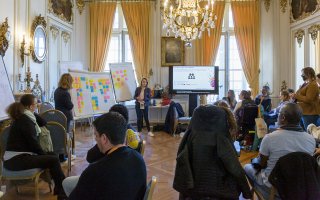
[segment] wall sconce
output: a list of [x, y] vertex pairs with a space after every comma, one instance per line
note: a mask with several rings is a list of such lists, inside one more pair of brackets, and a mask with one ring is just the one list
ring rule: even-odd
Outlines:
[[6, 17], [5, 22], [3, 22], [0, 26], [0, 54], [3, 58], [5, 56], [6, 50], [8, 49], [10, 38], [11, 40], [10, 31], [7, 29], [9, 28], [8, 23], [8, 17], [7, 19]]
[[[20, 52], [20, 58], [22, 63], [22, 67], [24, 66], [25, 60], [25, 56], [29, 56], [30, 55], [31, 47], [30, 47], [27, 49], [26, 48], [26, 44], [27, 44], [25, 40], [25, 36], [23, 34], [23, 39], [21, 43]], [[25, 50], [26, 50], [28, 51], [26, 53]]]

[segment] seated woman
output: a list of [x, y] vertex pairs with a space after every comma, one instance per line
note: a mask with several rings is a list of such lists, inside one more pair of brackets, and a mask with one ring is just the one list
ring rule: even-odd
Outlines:
[[244, 106], [251, 105], [255, 103], [251, 98], [251, 93], [246, 90], [242, 90], [240, 93], [239, 97], [240, 101], [236, 104], [235, 109], [234, 108], [233, 112], [235, 115], [237, 119], [237, 115], [239, 115], [239, 113], [240, 109], [244, 107]]
[[235, 94], [234, 90], [228, 90], [227, 97], [223, 97], [222, 101], [223, 100], [226, 101], [229, 105], [231, 110], [233, 111], [237, 103], [237, 102], [235, 98]]
[[261, 91], [262, 94], [257, 95], [255, 99], [256, 106], [257, 105], [262, 105], [264, 112], [270, 112], [272, 105], [271, 106], [270, 90], [269, 86], [266, 85], [265, 87], [264, 85]]
[[39, 126], [36, 121], [34, 113], [37, 107], [37, 100], [34, 95], [30, 94], [26, 94], [21, 97], [20, 103], [17, 102], [12, 104], [8, 107], [7, 111], [13, 122], [12, 123], [10, 131], [7, 142], [6, 150], [4, 156], [4, 167], [9, 170], [13, 171], [17, 171], [31, 169], [36, 168], [49, 169], [55, 184], [54, 193], [56, 195], [58, 195], [58, 199], [63, 199], [66, 197], [62, 187], [62, 182], [65, 177], [62, 171], [59, 160], [58, 156], [51, 153], [45, 153], [42, 149], [38, 141], [37, 137], [41, 131]]
[[280, 111], [281, 108], [286, 104], [290, 102], [290, 98], [289, 93], [287, 90], [284, 90], [280, 92], [280, 102], [277, 108], [276, 108], [272, 110], [268, 113], [265, 113], [264, 116], [265, 121], [268, 126], [271, 125], [275, 124], [276, 120], [277, 122], [278, 115]]
[[196, 108], [193, 114], [190, 125], [181, 142], [179, 147], [173, 187], [180, 193], [180, 199], [238, 199], [241, 192], [245, 198], [251, 198], [251, 192], [243, 169], [240, 164], [229, 130], [237, 125], [228, 119], [227, 112], [222, 108], [216, 106], [208, 105]]

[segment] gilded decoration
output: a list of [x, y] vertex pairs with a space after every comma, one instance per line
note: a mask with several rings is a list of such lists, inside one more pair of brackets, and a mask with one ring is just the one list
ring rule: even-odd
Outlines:
[[310, 34], [313, 41], [315, 43], [316, 40], [318, 35], [318, 31], [320, 31], [320, 25], [315, 25], [317, 24], [313, 25], [308, 29], [309, 34]]
[[267, 13], [269, 11], [270, 5], [271, 0], [264, 0], [264, 3], [266, 11]]
[[62, 37], [65, 44], [65, 46], [68, 42], [70, 38], [70, 34], [67, 32], [63, 31], [61, 34]]
[[301, 20], [312, 15], [320, 10], [320, 0], [290, 0], [290, 8], [291, 10], [290, 15], [290, 19], [291, 23]]
[[32, 58], [35, 62], [40, 63], [41, 63], [45, 60], [46, 54], [46, 48], [47, 50], [46, 41], [46, 28], [47, 24], [44, 17], [41, 16], [41, 13], [38, 17], [37, 15], [36, 17], [33, 21], [31, 28], [31, 35], [32, 41], [30, 45], [30, 47]]
[[5, 18], [5, 21], [1, 24], [0, 25], [0, 54], [3, 58], [5, 56], [5, 52], [7, 51], [9, 45], [10, 33], [8, 30], [9, 28], [8, 22], [8, 18]]
[[76, 0], [76, 4], [80, 14], [81, 15], [84, 9], [85, 5], [84, 1], [82, 0]]
[[282, 13], [285, 13], [286, 11], [286, 9], [288, 5], [288, 1], [286, 0], [280, 0], [280, 9]]
[[58, 36], [59, 30], [57, 27], [53, 26], [51, 26], [50, 29], [53, 39], [56, 40], [57, 36]]
[[48, 7], [48, 12], [56, 16], [62, 20], [67, 22], [69, 23], [73, 23], [73, 1], [71, 0], [49, 0]]
[[300, 30], [297, 30], [295, 34], [295, 38], [296, 38], [299, 45], [300, 48], [301, 46], [301, 45], [303, 38], [305, 34], [305, 31], [302, 29], [298, 29]]

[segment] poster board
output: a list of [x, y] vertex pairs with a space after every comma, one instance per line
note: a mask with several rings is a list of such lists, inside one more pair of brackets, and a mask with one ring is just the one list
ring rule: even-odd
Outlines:
[[83, 71], [69, 70], [69, 72], [73, 78], [73, 87], [70, 92], [72, 101], [74, 105], [74, 116], [77, 118], [83, 118], [90, 117], [94, 115], [108, 112], [111, 106], [115, 104], [114, 92], [111, 78], [110, 73], [101, 72], [103, 73]]
[[114, 85], [115, 98], [117, 102], [121, 102], [130, 100], [134, 99], [134, 93], [137, 86], [136, 78], [134, 72], [133, 68], [132, 63], [110, 63], [109, 68], [110, 66], [110, 70], [112, 77], [113, 87]]
[[9, 117], [7, 113], [6, 112], [7, 107], [12, 103], [15, 102], [11, 87], [7, 74], [7, 71], [6, 71], [3, 59], [0, 59], [0, 92], [1, 96], [0, 101], [0, 121], [7, 119]]
[[84, 70], [83, 65], [80, 61], [60, 61], [59, 64], [59, 78], [60, 78], [62, 74], [67, 73], [69, 73], [69, 70]]

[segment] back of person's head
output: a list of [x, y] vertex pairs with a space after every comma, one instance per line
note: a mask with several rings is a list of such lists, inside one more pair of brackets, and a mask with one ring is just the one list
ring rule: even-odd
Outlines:
[[68, 73], [66, 73], [62, 75], [59, 81], [58, 86], [63, 88], [66, 89], [71, 89], [72, 87], [73, 80], [72, 76]]
[[221, 108], [217, 106], [211, 105], [205, 105], [197, 107], [194, 111], [193, 114], [191, 121], [191, 130], [195, 132], [203, 131], [207, 132], [211, 132], [214, 134], [218, 133], [219, 134], [224, 134], [229, 133], [229, 130], [227, 116], [226, 112]]
[[319, 80], [320, 78], [320, 74], [319, 72], [316, 76]]
[[289, 88], [288, 90], [287, 88], [288, 93], [291, 94], [295, 92], [294, 89]]
[[299, 125], [302, 115], [302, 111], [301, 107], [297, 104], [293, 103], [287, 103], [287, 104], [283, 106], [280, 110], [279, 117], [278, 121], [281, 122], [281, 125]]
[[244, 96], [243, 97], [243, 99], [250, 100], [251, 98], [251, 93], [248, 93], [250, 92], [246, 90], [242, 90], [240, 93], [240, 95]]
[[32, 94], [25, 94], [21, 97], [20, 102], [25, 108], [29, 108], [30, 106], [34, 104], [35, 100], [36, 97]]
[[216, 106], [230, 108], [230, 106], [227, 101], [223, 100], [219, 100], [213, 103], [215, 104], [212, 104]]
[[316, 79], [316, 75], [314, 69], [311, 67], [306, 67], [302, 69], [302, 74], [304, 74], [306, 78], [314, 80]]
[[125, 119], [128, 123], [129, 118], [128, 115], [128, 111], [127, 107], [123, 106], [125, 105], [118, 104], [116, 104], [112, 106], [109, 110], [111, 112], [117, 112], [121, 114]]
[[283, 96], [283, 101], [289, 101], [290, 99], [289, 92], [287, 90], [283, 90], [279, 93]]
[[127, 127], [127, 122], [123, 116], [120, 113], [116, 112], [109, 112], [107, 113], [102, 115], [96, 119], [93, 123], [94, 126], [99, 135], [105, 134], [109, 140], [113, 145], [122, 144], [124, 143], [126, 134]]
[[15, 102], [11, 104], [10, 104], [7, 109], [6, 111], [12, 120], [16, 120], [18, 119], [23, 115], [25, 107], [19, 102]]

